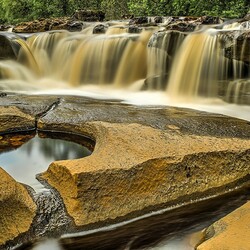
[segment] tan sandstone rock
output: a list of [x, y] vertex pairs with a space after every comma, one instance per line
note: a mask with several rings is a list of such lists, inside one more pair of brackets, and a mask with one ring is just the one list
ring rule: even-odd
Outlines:
[[4, 107], [0, 106], [0, 133], [3, 133], [15, 131], [21, 131], [19, 130], [27, 131], [33, 129], [35, 129], [35, 118], [30, 115], [24, 113], [16, 107], [11, 106], [7, 107]]
[[[181, 134], [176, 125], [168, 125], [165, 130], [160, 130], [139, 124], [120, 124], [95, 121], [75, 126], [69, 125], [72, 131], [82, 134], [88, 135], [96, 140], [95, 150], [92, 155], [82, 159], [54, 162], [41, 177], [58, 190], [64, 201], [67, 211], [73, 218], [76, 226], [82, 226], [118, 218], [147, 211], [158, 208], [164, 204], [189, 200], [218, 193], [217, 189], [249, 176], [250, 172], [250, 140], [238, 138], [220, 138], [213, 136], [206, 136]], [[44, 126], [41, 122], [40, 129]]]
[[250, 250], [250, 202], [247, 202], [246, 204], [229, 214], [215, 223], [206, 230], [208, 235], [212, 234], [212, 237], [197, 247], [197, 250]]
[[0, 225], [0, 245], [6, 244], [6, 241], [12, 240], [21, 234], [28, 231], [35, 216], [36, 212], [36, 206], [30, 195], [25, 187], [21, 184], [17, 182], [0, 167]]

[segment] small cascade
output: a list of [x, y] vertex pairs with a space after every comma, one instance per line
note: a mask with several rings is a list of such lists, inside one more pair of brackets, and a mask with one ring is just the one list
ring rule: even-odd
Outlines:
[[151, 90], [162, 90], [166, 87], [166, 83], [173, 61], [174, 56], [175, 58], [176, 53], [183, 41], [186, 36], [184, 33], [176, 31], [169, 31], [165, 32], [158, 32], [153, 35], [150, 39], [148, 45], [148, 60], [147, 83], [147, 88]]
[[[168, 82], [167, 91], [172, 100], [176, 100], [191, 101], [197, 98], [204, 97], [215, 98], [219, 97], [227, 101], [227, 88], [230, 88], [231, 95], [237, 95], [236, 93], [232, 93], [232, 87], [229, 87], [229, 82], [246, 77], [249, 77], [250, 67], [245, 62], [250, 60], [245, 58], [249, 54], [246, 47], [248, 43], [246, 38], [243, 43], [240, 38], [241, 48], [239, 52], [239, 43], [232, 45], [232, 41], [238, 41], [240, 32], [229, 31], [214, 29], [208, 29], [206, 30], [194, 32], [188, 35], [180, 47], [175, 56]], [[230, 54], [227, 58], [226, 53]], [[236, 96], [233, 100], [237, 100]], [[226, 51], [229, 49], [229, 53]]]
[[[247, 80], [250, 76], [250, 62], [249, 21], [238, 21], [231, 23], [208, 26], [196, 25], [200, 28], [192, 32], [188, 29], [186, 32], [168, 29], [168, 23], [175, 22], [172, 17], [158, 19], [151, 17], [156, 24], [152, 27], [146, 27], [131, 25], [127, 22], [92, 23], [84, 24], [84, 28], [81, 32], [54, 31], [39, 33], [19, 37], [10, 33], [1, 34], [0, 38], [11, 43], [9, 47], [13, 57], [9, 59], [2, 51], [3, 58], [0, 62], [0, 89], [6, 89], [10, 86], [12, 90], [33, 86], [35, 88], [81, 88], [93, 85], [109, 89], [120, 89], [158, 91], [164, 91], [171, 100], [193, 100], [200, 97], [217, 98], [231, 102], [241, 103], [239, 96], [244, 95], [244, 101], [250, 97], [244, 91], [249, 91], [239, 83], [240, 87], [235, 85], [242, 80]], [[161, 22], [157, 27], [156, 22]], [[236, 93], [240, 90], [240, 95]]]
[[223, 63], [219, 60], [221, 59], [217, 34], [215, 30], [212, 29], [205, 32], [199, 32], [190, 34], [184, 41], [175, 57], [168, 82], [167, 93], [173, 98], [179, 98], [189, 100], [201, 95], [210, 96], [214, 96], [217, 90], [216, 82], [223, 74]]
[[[78, 86], [82, 84], [96, 84], [100, 85], [111, 84], [118, 87], [127, 86], [138, 80], [146, 78], [147, 68], [147, 43], [152, 33], [151, 31], [145, 31], [139, 34], [113, 34], [87, 35], [83, 33], [57, 32], [52, 32], [37, 34], [30, 37], [26, 41], [21, 39], [17, 42], [22, 46], [18, 58], [18, 62], [34, 75], [39, 79], [45, 77], [59, 80], [70, 84], [70, 86]], [[16, 79], [15, 74], [11, 74], [7, 72], [1, 76], [3, 78]], [[12, 63], [10, 67], [15, 73], [17, 63]], [[29, 78], [20, 76], [23, 81]], [[6, 67], [1, 67], [4, 72]], [[117, 26], [114, 30], [117, 32]]]
[[230, 81], [226, 90], [226, 98], [225, 98], [227, 102], [231, 103], [246, 104], [250, 105], [250, 80], [240, 80], [236, 81]]

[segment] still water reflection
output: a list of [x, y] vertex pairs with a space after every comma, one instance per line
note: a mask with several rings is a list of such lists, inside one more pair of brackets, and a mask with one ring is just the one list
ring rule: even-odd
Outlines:
[[44, 187], [35, 179], [36, 174], [40, 173], [46, 170], [51, 162], [58, 160], [75, 159], [84, 157], [90, 155], [91, 153], [87, 148], [79, 144], [68, 141], [58, 139], [42, 138], [36, 136], [27, 142], [17, 149], [12, 150], [7, 152], [0, 152], [0, 166], [7, 172], [15, 179], [19, 182], [24, 183], [32, 187], [37, 191]]

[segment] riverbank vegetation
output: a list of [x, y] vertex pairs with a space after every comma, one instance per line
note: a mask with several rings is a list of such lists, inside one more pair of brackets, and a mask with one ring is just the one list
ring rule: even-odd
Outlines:
[[55, 17], [70, 16], [76, 9], [83, 9], [102, 10], [106, 15], [106, 19], [120, 19], [123, 17], [132, 15], [137, 16], [146, 15], [144, 16], [161, 15], [166, 16], [170, 15], [183, 16], [195, 16], [210, 15], [228, 18], [239, 18], [244, 16], [250, 9], [250, 4], [249, 0], [170, 0], [53, 0], [55, 1], [47, 0], [0, 0], [0, 23], [14, 23], [42, 18]]

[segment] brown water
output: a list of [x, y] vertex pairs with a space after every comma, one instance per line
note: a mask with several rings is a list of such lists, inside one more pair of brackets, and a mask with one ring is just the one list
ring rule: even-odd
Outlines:
[[[0, 61], [0, 86], [3, 90], [30, 91], [37, 89], [66, 88], [71, 90], [75, 88], [80, 89], [84, 86], [97, 86], [102, 89], [137, 90], [145, 89], [154, 90], [166, 90], [166, 99], [189, 102], [201, 97], [210, 98], [221, 98], [230, 102], [239, 103], [241, 99], [241, 91], [249, 98], [249, 83], [250, 67], [239, 60], [230, 60], [225, 57], [222, 44], [228, 39], [227, 34], [240, 34], [249, 28], [237, 23], [218, 27], [197, 27], [196, 31], [189, 33], [173, 31], [162, 31], [161, 26], [144, 28], [140, 34], [128, 33], [127, 23], [118, 23], [120, 24], [110, 23], [104, 24], [108, 27], [106, 34], [91, 34], [95, 24], [90, 25], [84, 30], [80, 32], [54, 31], [30, 35], [26, 40], [21, 38], [16, 40], [21, 46], [17, 61]], [[244, 89], [239, 81], [244, 78]], [[246, 40], [242, 47], [242, 56], [246, 44]], [[7, 32], [4, 36], [10, 36]]]

